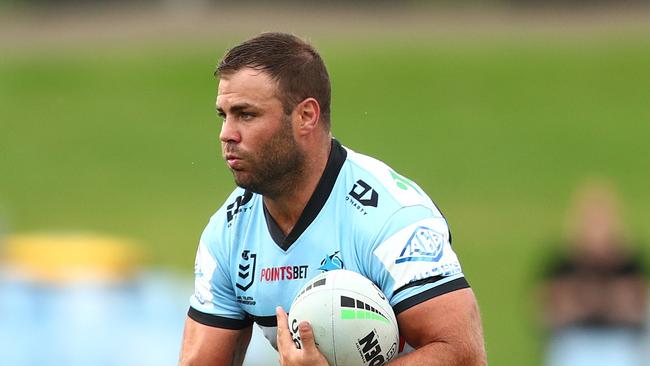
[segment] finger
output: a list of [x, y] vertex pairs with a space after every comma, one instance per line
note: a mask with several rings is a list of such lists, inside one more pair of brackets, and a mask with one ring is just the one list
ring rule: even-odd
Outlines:
[[288, 318], [286, 313], [282, 307], [277, 305], [276, 310], [276, 316], [278, 324], [278, 328], [284, 328], [288, 330]]
[[288, 318], [286, 313], [282, 307], [276, 307], [277, 329], [277, 334], [276, 341], [279, 349], [286, 348], [289, 344], [293, 345], [293, 341], [292, 341], [288, 326]]
[[306, 352], [310, 352], [317, 351], [317, 348], [315, 343], [315, 339], [311, 325], [308, 322], [304, 321], [299, 324], [299, 332], [303, 348]]

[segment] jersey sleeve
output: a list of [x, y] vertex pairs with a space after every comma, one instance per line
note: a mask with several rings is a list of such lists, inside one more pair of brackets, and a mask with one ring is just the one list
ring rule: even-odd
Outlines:
[[451, 247], [451, 235], [445, 218], [435, 209], [423, 206], [411, 206], [398, 209], [384, 225], [371, 247], [369, 272], [387, 296], [396, 314], [427, 300], [455, 290], [469, 287], [456, 254]]
[[190, 308], [188, 312], [188, 316], [199, 323], [210, 326], [229, 329], [242, 329], [251, 325], [252, 321], [236, 301], [236, 296], [230, 280], [228, 253], [227, 248], [220, 233], [218, 221], [214, 216], [205, 229], [201, 237], [197, 251], [195, 262], [195, 292], [190, 298]]

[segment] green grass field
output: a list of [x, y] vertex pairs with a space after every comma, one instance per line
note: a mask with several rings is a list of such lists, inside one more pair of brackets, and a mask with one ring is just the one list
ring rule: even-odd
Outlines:
[[[477, 41], [421, 40], [367, 43], [331, 40], [316, 41], [330, 69], [333, 86], [333, 130], [336, 137], [352, 149], [378, 157], [420, 184], [442, 208], [450, 223], [456, 248], [482, 308], [490, 364], [498, 365], [532, 365], [541, 356], [541, 334], [534, 325], [533, 273], [546, 244], [561, 235], [565, 212], [572, 192], [585, 177], [607, 177], [620, 189], [629, 228], [636, 238], [650, 240], [650, 88], [650, 38], [612, 35], [608, 37], [559, 41], [543, 37]], [[233, 181], [219, 157], [218, 134], [220, 123], [214, 112], [215, 82], [211, 71], [228, 43], [216, 45], [200, 44], [159, 47], [127, 47], [98, 50], [90, 46], [43, 52], [4, 53], [0, 59], [0, 211], [12, 232], [47, 231], [93, 231], [135, 238], [151, 253], [151, 262], [191, 275], [195, 247], [204, 224], [233, 188]]]

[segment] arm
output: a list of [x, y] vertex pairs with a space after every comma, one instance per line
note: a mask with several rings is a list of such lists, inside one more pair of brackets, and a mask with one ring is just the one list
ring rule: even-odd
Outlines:
[[592, 301], [581, 301], [580, 288], [581, 280], [564, 276], [566, 278], [553, 278], [543, 285], [541, 292], [541, 302], [543, 305], [543, 321], [545, 326], [550, 329], [557, 329], [572, 323], [577, 323], [590, 316], [593, 312], [599, 297], [597, 292], [597, 297], [589, 299]]
[[604, 316], [610, 321], [616, 323], [643, 326], [646, 317], [647, 301], [647, 289], [645, 279], [639, 275], [632, 275], [612, 280], [608, 306]]
[[[400, 335], [417, 350], [397, 358], [388, 364], [392, 366], [439, 366], [486, 366], [487, 362], [478, 307], [472, 289], [465, 288], [430, 299], [406, 310], [398, 315]], [[286, 315], [282, 309], [278, 309], [278, 348], [282, 365], [326, 365], [327, 362], [314, 345], [313, 331], [307, 322], [301, 322], [299, 330], [304, 349], [296, 349], [289, 333]]]
[[384, 227], [370, 253], [366, 273], [384, 292], [395, 310], [401, 337], [416, 351], [399, 356], [388, 364], [398, 366], [403, 365], [482, 366], [487, 364], [479, 313], [475, 297], [465, 279], [458, 259], [451, 245], [451, 235], [446, 221], [435, 207], [406, 207], [395, 213]]
[[181, 349], [179, 365], [185, 366], [204, 365], [229, 366], [242, 364], [246, 350], [252, 336], [252, 322], [236, 301], [236, 297], [229, 274], [230, 269], [228, 260], [231, 254], [228, 250], [223, 250], [230, 247], [227, 239], [222, 236], [224, 224], [224, 215], [221, 209], [211, 218], [202, 235], [198, 246], [194, 268], [195, 276], [194, 294], [190, 298], [190, 306], [186, 320]]
[[416, 348], [416, 351], [397, 358], [388, 365], [395, 366], [406, 365], [485, 366], [487, 362], [478, 307], [472, 289], [466, 288], [435, 297], [408, 309], [399, 314], [397, 318], [401, 334], [409, 344]]
[[252, 333], [252, 327], [248, 327], [241, 330], [235, 330], [225, 329], [204, 325], [197, 322], [188, 317], [185, 323], [185, 327], [182, 344], [179, 365], [184, 366], [221, 365], [242, 365], [247, 347], [250, 341]]

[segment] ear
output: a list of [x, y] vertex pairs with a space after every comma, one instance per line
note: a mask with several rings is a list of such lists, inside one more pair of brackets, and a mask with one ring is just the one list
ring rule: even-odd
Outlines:
[[296, 123], [295, 127], [298, 134], [301, 135], [306, 135], [312, 132], [316, 128], [318, 127], [320, 118], [320, 106], [317, 100], [310, 97], [299, 103], [294, 109], [293, 114], [293, 118]]

